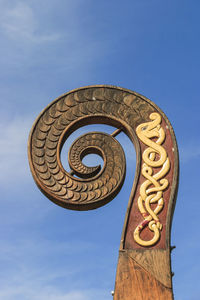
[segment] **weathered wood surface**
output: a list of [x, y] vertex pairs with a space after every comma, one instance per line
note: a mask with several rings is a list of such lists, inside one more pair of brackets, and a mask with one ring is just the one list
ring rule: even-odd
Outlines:
[[[60, 97], [54, 101], [39, 115], [32, 128], [29, 139], [28, 151], [30, 168], [36, 183], [42, 192], [51, 200], [62, 207], [77, 210], [87, 210], [97, 208], [112, 200], [120, 190], [123, 184], [126, 169], [125, 156], [121, 146], [115, 137], [120, 131], [126, 133], [135, 146], [137, 158], [135, 178], [131, 192], [121, 239], [119, 260], [117, 270], [114, 300], [144, 299], [173, 300], [171, 276], [170, 245], [170, 237], [171, 225], [177, 190], [178, 180], [178, 151], [175, 136], [171, 124], [163, 112], [150, 100], [132, 91], [112, 86], [92, 86], [74, 90]], [[69, 164], [72, 172], [65, 171], [60, 159], [60, 154], [64, 143], [71, 133], [84, 125], [97, 123], [112, 125], [118, 129], [111, 135], [99, 132], [94, 132], [83, 135], [73, 143], [69, 152]], [[90, 153], [100, 154], [104, 161], [104, 166], [87, 167], [82, 162], [83, 157]]]
[[[114, 300], [154, 300], [152, 299], [159, 300], [173, 300], [173, 296], [172, 289], [165, 285], [153, 275], [152, 276], [152, 271], [150, 267], [147, 269], [143, 267], [133, 259], [129, 252], [130, 251], [120, 251], [116, 279], [116, 283], [114, 295]], [[168, 266], [164, 263], [162, 265], [163, 269]], [[152, 268], [156, 268], [155, 263], [153, 263]], [[157, 265], [158, 269], [160, 269], [160, 265]], [[163, 276], [161, 273], [161, 277]]]

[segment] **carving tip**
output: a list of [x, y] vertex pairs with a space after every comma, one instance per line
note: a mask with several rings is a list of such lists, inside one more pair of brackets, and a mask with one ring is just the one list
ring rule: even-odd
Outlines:
[[172, 251], [177, 247], [174, 245], [170, 247], [170, 251]]

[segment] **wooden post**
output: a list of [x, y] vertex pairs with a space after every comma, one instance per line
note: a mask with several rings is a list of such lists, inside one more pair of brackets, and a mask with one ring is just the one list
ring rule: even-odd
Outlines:
[[[162, 111], [151, 101], [143, 96], [129, 90], [111, 86], [101, 86], [86, 87], [71, 91], [52, 102], [39, 116], [33, 126], [30, 134], [28, 147], [29, 163], [34, 180], [42, 192], [52, 201], [65, 208], [77, 210], [87, 210], [97, 208], [112, 200], [120, 190], [124, 182], [126, 167], [124, 151], [115, 137], [122, 131], [127, 134], [135, 146], [137, 155], [136, 174], [131, 192], [121, 240], [114, 295], [114, 300], [146, 300], [150, 299], [167, 300], [173, 300], [170, 252], [170, 238], [171, 224], [178, 184], [178, 151], [176, 141], [172, 127], [169, 121]], [[63, 168], [60, 158], [62, 147], [69, 135], [78, 128], [85, 125], [97, 123], [112, 125], [118, 128], [110, 135], [100, 132], [87, 133], [76, 140], [72, 145], [69, 152], [69, 164], [71, 169], [69, 173]], [[90, 153], [96, 153], [104, 159], [104, 166], [87, 167], [82, 162], [83, 157]]]

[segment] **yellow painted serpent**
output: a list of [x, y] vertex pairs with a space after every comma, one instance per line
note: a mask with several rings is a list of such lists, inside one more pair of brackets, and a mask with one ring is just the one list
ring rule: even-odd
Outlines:
[[[158, 214], [163, 209], [164, 203], [163, 196], [163, 192], [168, 186], [168, 179], [163, 178], [168, 172], [170, 168], [170, 162], [165, 149], [161, 145], [165, 139], [165, 133], [161, 125], [161, 115], [157, 113], [153, 113], [148, 117], [153, 121], [141, 124], [136, 128], [136, 132], [139, 138], [144, 144], [148, 146], [144, 151], [142, 155], [142, 158], [144, 162], [142, 166], [142, 175], [147, 179], [141, 184], [140, 191], [140, 195], [138, 199], [138, 206], [140, 211], [144, 218], [143, 222], [137, 226], [134, 232], [134, 238], [137, 243], [143, 246], [152, 246], [159, 240], [160, 236], [160, 230], [162, 230], [162, 225], [159, 221]], [[140, 234], [147, 224], [150, 230], [154, 232], [154, 235], [152, 239], [147, 241], [141, 239]], [[154, 174], [153, 168], [157, 168], [158, 167], [162, 168], [158, 172]], [[153, 203], [157, 203], [156, 209], [152, 210], [151, 208], [151, 204], [155, 204]], [[156, 142], [153, 141], [152, 138], [157, 138]], [[158, 155], [159, 159], [156, 159]]]

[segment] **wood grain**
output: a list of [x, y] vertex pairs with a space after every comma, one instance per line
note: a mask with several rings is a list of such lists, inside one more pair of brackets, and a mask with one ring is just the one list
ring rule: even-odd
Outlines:
[[165, 286], [158, 280], [149, 272], [143, 268], [131, 257], [129, 252], [125, 250], [126, 251], [120, 251], [119, 256], [116, 278], [114, 297], [114, 300], [174, 300], [172, 289]]
[[129, 250], [128, 249], [127, 254], [144, 269], [150, 273], [157, 280], [165, 286], [169, 288], [172, 288], [171, 270], [170, 265], [170, 256], [169, 251], [161, 249], [137, 250], [139, 249], [135, 250]]

